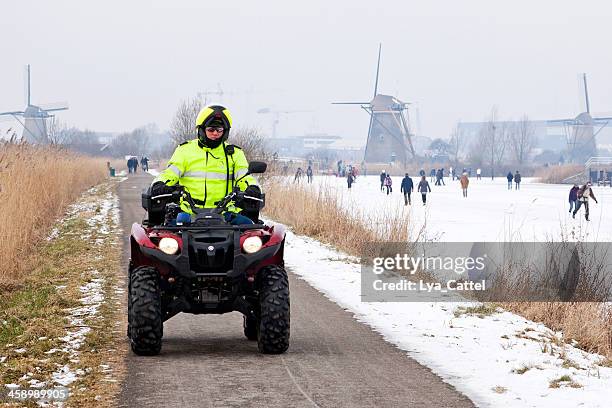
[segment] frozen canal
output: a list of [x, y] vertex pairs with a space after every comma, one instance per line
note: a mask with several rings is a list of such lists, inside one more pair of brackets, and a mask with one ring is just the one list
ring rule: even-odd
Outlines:
[[[584, 206], [573, 220], [569, 213], [568, 197], [570, 185], [542, 184], [531, 178], [523, 178], [520, 190], [508, 190], [506, 178], [470, 180], [467, 198], [463, 198], [459, 182], [445, 178], [446, 186], [436, 186], [430, 181], [432, 192], [428, 194], [427, 205], [423, 206], [419, 193], [412, 193], [412, 206], [405, 207], [400, 189], [402, 177], [393, 177], [393, 192], [388, 195], [380, 191], [379, 176], [359, 176], [349, 192], [345, 178], [320, 176], [314, 178], [313, 187], [329, 188], [337, 194], [343, 206], [360, 211], [367, 220], [377, 220], [384, 214], [397, 214], [413, 220], [413, 234], [423, 229], [426, 238], [448, 242], [459, 241], [528, 241], [559, 240], [563, 236], [570, 240], [580, 239], [588, 241], [612, 241], [612, 188], [594, 186], [593, 191], [600, 204], [590, 201], [590, 222], [584, 220]], [[412, 177], [416, 186], [419, 177]]]

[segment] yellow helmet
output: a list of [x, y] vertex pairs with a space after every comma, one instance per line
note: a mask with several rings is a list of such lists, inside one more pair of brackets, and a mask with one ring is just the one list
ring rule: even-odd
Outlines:
[[198, 127], [205, 126], [209, 126], [211, 122], [213, 122], [217, 120], [220, 121], [226, 130], [230, 129], [232, 125], [232, 118], [229, 110], [222, 106], [218, 105], [213, 105], [205, 107], [201, 110], [197, 116], [195, 126]]
[[[202, 145], [214, 148], [228, 139], [231, 126], [232, 126], [232, 118], [229, 110], [222, 106], [218, 105], [211, 105], [202, 109], [197, 116], [195, 125], [199, 141]], [[209, 126], [216, 126], [224, 128], [224, 130], [222, 138], [212, 141], [206, 137], [205, 128]]]

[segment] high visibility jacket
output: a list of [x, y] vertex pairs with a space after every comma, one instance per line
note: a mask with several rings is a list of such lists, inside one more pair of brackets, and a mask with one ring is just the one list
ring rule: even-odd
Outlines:
[[[215, 148], [204, 147], [199, 143], [198, 138], [178, 145], [169, 162], [167, 168], [158, 175], [153, 182], [161, 181], [171, 186], [178, 183], [188, 191], [197, 205], [206, 208], [215, 208], [215, 202], [219, 201], [232, 191], [237, 179], [245, 175], [248, 170], [248, 163], [242, 148], [224, 143]], [[250, 185], [257, 185], [255, 178], [249, 175], [245, 177], [236, 184], [243, 191]], [[191, 213], [189, 203], [181, 202], [181, 208], [185, 211]], [[240, 208], [231, 207], [227, 210], [238, 212]]]

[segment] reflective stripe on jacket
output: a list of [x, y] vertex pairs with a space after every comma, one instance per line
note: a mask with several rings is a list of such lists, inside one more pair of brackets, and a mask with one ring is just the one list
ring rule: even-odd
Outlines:
[[[207, 208], [215, 208], [215, 202], [219, 201], [231, 192], [236, 180], [246, 174], [248, 170], [248, 163], [243, 151], [235, 145], [232, 155], [226, 148], [225, 142], [213, 149], [201, 146], [198, 140], [194, 139], [178, 146], [169, 161], [167, 168], [156, 177], [154, 182], [161, 181], [171, 186], [177, 184], [185, 187], [197, 204]], [[239, 187], [243, 192], [248, 185], [257, 185], [255, 178], [249, 175], [238, 182]], [[181, 203], [181, 208], [187, 212], [191, 212], [187, 203]], [[241, 211], [236, 208], [230, 208], [230, 211]]]

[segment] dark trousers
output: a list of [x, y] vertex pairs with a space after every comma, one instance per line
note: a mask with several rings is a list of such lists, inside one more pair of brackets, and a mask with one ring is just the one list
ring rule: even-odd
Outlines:
[[463, 189], [463, 197], [467, 197], [467, 188], [463, 188], [462, 191]]
[[392, 187], [389, 185], [385, 186], [386, 188], [386, 193], [387, 195], [391, 193], [392, 191]]
[[516, 190], [520, 189], [520, 182], [516, 182], [515, 184], [515, 188]]
[[404, 195], [405, 205], [407, 205], [411, 204], [411, 192], [404, 192]]
[[576, 214], [583, 205], [585, 208], [585, 218], [588, 222], [589, 218], [589, 204], [588, 200], [585, 200], [583, 201], [578, 199], [576, 207], [573, 212], [573, 214], [574, 218]]
[[423, 204], [426, 204], [426, 200], [427, 194], [425, 193], [421, 193], [422, 199]]
[[381, 191], [385, 191], [384, 190], [385, 185], [384, 187], [384, 181], [381, 181]]

